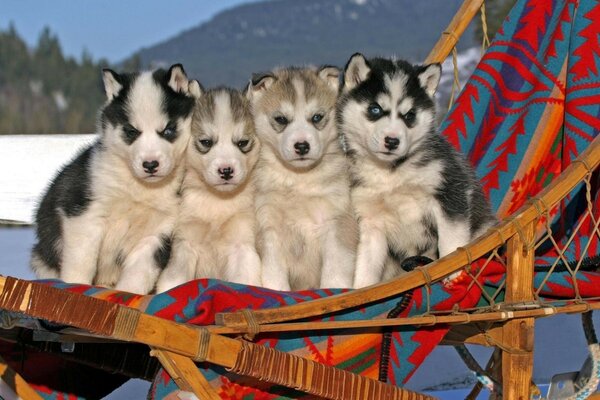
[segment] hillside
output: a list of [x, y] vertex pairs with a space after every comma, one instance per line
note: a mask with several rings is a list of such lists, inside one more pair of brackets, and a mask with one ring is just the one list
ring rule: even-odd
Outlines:
[[[154, 46], [133, 53], [131, 57], [113, 68], [130, 71], [143, 67], [166, 66], [176, 62], [182, 62], [189, 74], [207, 86], [222, 84], [239, 87], [245, 84], [252, 73], [287, 64], [331, 64], [342, 66], [352, 53], [360, 51], [368, 55], [395, 55], [417, 61], [425, 57], [463, 0], [273, 0], [246, 4], [224, 11], [208, 21]], [[12, 25], [5, 31], [0, 30], [0, 134], [87, 133], [94, 131], [97, 111], [105, 99], [101, 83], [100, 68], [109, 66], [105, 59], [94, 60], [89, 52], [84, 52], [79, 59], [64, 55], [58, 38], [48, 27], [42, 32], [37, 43], [30, 49]], [[473, 32], [467, 32], [461, 41], [461, 49], [475, 45]], [[449, 79], [444, 78], [441, 85], [442, 99], [449, 90]]]
[[[268, 70], [277, 65], [300, 64], [322, 64], [343, 65], [350, 55], [358, 51], [368, 55], [395, 55], [417, 61], [425, 57], [462, 2], [461, 0], [433, 0], [429, 1], [395, 0], [274, 0], [247, 4], [222, 12], [209, 21], [152, 47], [140, 50], [137, 54], [144, 66], [158, 66], [182, 62], [189, 74], [208, 86], [223, 84], [238, 86], [245, 84], [252, 72]], [[467, 32], [461, 41], [461, 48], [466, 48], [474, 45], [472, 32]]]

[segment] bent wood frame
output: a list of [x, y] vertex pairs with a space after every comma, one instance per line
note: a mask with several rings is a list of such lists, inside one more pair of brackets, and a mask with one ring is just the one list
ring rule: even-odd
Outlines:
[[[534, 319], [558, 313], [578, 313], [600, 308], [600, 303], [578, 303], [530, 309], [502, 309], [473, 314], [426, 315], [406, 318], [346, 321], [294, 322], [301, 319], [320, 316], [382, 300], [438, 281], [462, 268], [497, 247], [507, 244], [507, 278], [505, 304], [529, 302], [533, 299], [533, 249], [523, 245], [533, 240], [536, 221], [565, 197], [572, 189], [594, 171], [600, 163], [600, 138], [596, 138], [586, 151], [549, 186], [507, 220], [475, 241], [419, 270], [413, 271], [393, 280], [343, 294], [274, 309], [238, 312], [217, 315], [217, 325], [201, 327], [178, 323], [142, 313], [134, 309], [36, 283], [0, 276], [0, 308], [6, 310], [71, 326], [81, 331], [69, 333], [95, 338], [101, 337], [120, 342], [134, 342], [146, 344], [182, 390], [190, 391], [203, 399], [218, 399], [218, 395], [196, 368], [193, 362], [209, 362], [226, 368], [232, 372], [301, 390], [321, 398], [338, 399], [428, 399], [433, 397], [412, 392], [289, 354], [226, 335], [253, 334], [261, 332], [310, 331], [322, 329], [354, 329], [362, 332], [384, 326], [451, 324], [497, 323], [492, 333], [496, 344], [501, 347], [503, 392], [506, 398], [530, 398]], [[463, 4], [425, 62], [441, 62], [446, 58], [473, 17], [483, 4], [483, 0], [465, 0]], [[19, 394], [25, 399], [37, 397], [26, 390]]]

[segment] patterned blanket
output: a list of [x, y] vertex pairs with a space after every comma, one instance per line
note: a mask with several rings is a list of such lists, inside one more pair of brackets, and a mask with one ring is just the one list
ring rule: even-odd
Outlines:
[[[508, 16], [498, 34], [442, 123], [441, 131], [454, 145], [466, 154], [472, 163], [499, 218], [509, 216], [560, 174], [600, 131], [600, 3], [595, 0], [520, 0]], [[156, 296], [138, 296], [92, 287], [52, 282], [55, 286], [139, 308], [147, 313], [177, 321], [201, 325], [214, 323], [215, 313], [245, 309], [270, 308], [307, 301], [340, 293], [340, 288], [288, 293], [212, 280], [197, 280]], [[318, 331], [309, 333], [261, 334], [257, 339], [258, 343], [377, 379], [382, 333], [359, 334], [341, 331]], [[475, 284], [469, 279], [464, 279], [451, 286], [434, 284], [429, 293], [425, 288], [415, 291], [402, 316], [423, 314], [428, 311], [427, 297], [431, 311], [438, 311], [473, 307], [489, 299], [485, 292], [494, 292], [504, 281], [504, 265], [498, 260], [488, 263]], [[569, 260], [597, 254], [599, 238], [597, 222], [587, 214], [586, 185], [580, 185], [561, 206], [552, 210], [549, 222], [557, 242]], [[447, 332], [446, 326], [420, 328], [404, 327], [393, 331], [388, 381], [398, 385], [404, 384]], [[221, 368], [200, 364], [200, 369], [224, 399], [285, 399], [308, 398], [300, 393], [231, 375]], [[578, 272], [576, 286], [571, 273], [559, 269], [548, 276], [544, 271], [535, 274], [541, 297], [571, 299], [577, 296], [600, 296], [600, 274], [595, 272]], [[324, 320], [346, 320], [384, 317], [402, 298], [398, 296], [382, 302], [328, 316]], [[167, 373], [161, 370], [155, 378], [149, 398], [174, 398], [178, 389]], [[537, 264], [542, 265], [558, 255], [558, 247], [544, 243], [537, 250]], [[598, 216], [600, 179], [597, 172], [590, 182], [594, 215]], [[44, 397], [57, 399], [58, 394], [45, 390]], [[574, 240], [567, 239], [577, 228], [578, 232]], [[495, 300], [500, 300], [503, 293], [496, 293]]]

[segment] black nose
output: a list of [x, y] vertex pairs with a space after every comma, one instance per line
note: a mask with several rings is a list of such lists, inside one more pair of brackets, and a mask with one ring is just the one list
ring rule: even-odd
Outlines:
[[146, 172], [151, 174], [152, 173], [156, 172], [157, 169], [159, 165], [159, 162], [155, 160], [151, 161], [144, 161], [142, 164], [145, 171]]
[[396, 149], [399, 145], [400, 141], [398, 138], [394, 138], [392, 137], [386, 136], [384, 140], [385, 140], [385, 147], [389, 150], [391, 151]]
[[297, 154], [301, 156], [307, 154], [310, 150], [310, 144], [306, 141], [302, 141], [304, 142], [298, 142], [294, 144], [294, 147]]
[[233, 176], [234, 171], [233, 168], [229, 167], [225, 168], [219, 168], [218, 171], [222, 179], [226, 180], [230, 180]]

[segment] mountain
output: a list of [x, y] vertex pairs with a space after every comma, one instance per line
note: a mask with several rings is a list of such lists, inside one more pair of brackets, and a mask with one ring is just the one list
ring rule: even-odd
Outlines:
[[[244, 86], [253, 72], [269, 70], [276, 66], [313, 64], [317, 65], [328, 64], [342, 66], [353, 53], [359, 51], [368, 56], [379, 55], [387, 56], [394, 55], [417, 62], [425, 58], [461, 4], [463, 0], [301, 0], [274, 0], [247, 4], [230, 9], [219, 14], [209, 21], [154, 46], [140, 50], [133, 56], [145, 66], [167, 66], [176, 62], [181, 62], [190, 76], [198, 79], [206, 86], [221, 85]], [[461, 49], [476, 45], [472, 32], [468, 31], [461, 40]]]

